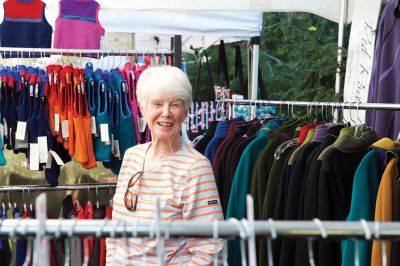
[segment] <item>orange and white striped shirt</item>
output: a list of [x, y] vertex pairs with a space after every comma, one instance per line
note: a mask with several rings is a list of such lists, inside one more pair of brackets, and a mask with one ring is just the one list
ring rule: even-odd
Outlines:
[[[126, 151], [118, 179], [116, 191], [113, 200], [112, 220], [126, 220], [133, 221], [137, 219], [150, 221], [154, 219], [156, 210], [155, 203], [156, 197], [160, 197], [161, 207], [161, 220], [181, 220], [202, 221], [223, 220], [223, 215], [211, 165], [208, 159], [187, 144], [182, 141], [180, 149], [167, 158], [157, 167], [143, 173], [134, 186], [138, 192], [137, 206], [135, 211], [130, 211], [125, 207], [124, 198], [128, 183], [132, 176], [141, 171], [146, 152], [152, 143], [148, 143], [134, 146]], [[219, 240], [194, 238], [186, 239], [170, 239], [164, 241], [166, 265], [212, 265], [215, 256], [219, 256], [223, 246], [223, 242]], [[108, 238], [106, 242], [107, 248], [106, 265], [158, 265], [157, 248], [157, 241], [149, 238], [131, 238], [127, 239], [121, 238]]]

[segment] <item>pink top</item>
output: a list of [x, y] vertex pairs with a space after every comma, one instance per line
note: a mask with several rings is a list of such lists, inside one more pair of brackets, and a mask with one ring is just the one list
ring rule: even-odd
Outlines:
[[55, 24], [55, 29], [54, 48], [77, 49], [100, 49], [100, 40], [103, 35], [104, 37], [105, 30], [100, 24], [98, 18], [98, 14], [100, 6], [95, 0], [61, 0], [59, 4], [59, 14]]

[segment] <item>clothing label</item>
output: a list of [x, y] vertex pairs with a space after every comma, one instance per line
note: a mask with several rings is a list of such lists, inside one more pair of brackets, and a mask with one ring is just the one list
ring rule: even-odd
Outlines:
[[39, 144], [35, 143], [30, 143], [29, 146], [29, 170], [34, 171], [38, 171], [39, 169]]
[[60, 130], [60, 118], [59, 114], [54, 114], [55, 129], [55, 133], [58, 134]]
[[[1, 141], [2, 141], [1, 145], [4, 145], [4, 132], [5, 134], [4, 129], [4, 125], [2, 124], [0, 124], [0, 132], [1, 136], [0, 137], [1, 137]], [[1, 146], [0, 149], [2, 148]]]
[[48, 158], [48, 149], [47, 140], [47, 136], [40, 136], [39, 138], [38, 136], [39, 152], [39, 163], [46, 163]]
[[104, 92], [105, 90], [105, 88], [104, 83], [101, 83], [101, 92]]
[[16, 136], [15, 135], [16, 140], [23, 140], [25, 139], [26, 127], [27, 123], [26, 122], [18, 121], [17, 125]]
[[4, 137], [7, 137], [8, 135], [8, 131], [7, 122], [5, 118], [3, 118], [4, 132]]
[[146, 127], [147, 123], [145, 119], [143, 117], [139, 117], [138, 122], [139, 120], [139, 126], [140, 132], [143, 132], [141, 133], [145, 132]]
[[108, 126], [110, 125], [106, 124], [100, 124], [100, 131], [101, 141], [105, 143], [107, 145], [111, 144], [110, 143], [110, 140]]
[[65, 120], [61, 122], [61, 126], [62, 134], [63, 139], [66, 140], [69, 138], [68, 124], [68, 120]]
[[80, 84], [77, 84], [77, 89], [79, 95], [81, 92], [81, 88]]
[[35, 97], [38, 97], [39, 93], [39, 85], [40, 84], [36, 83], [35, 88]]
[[115, 149], [114, 157], [118, 158], [120, 161], [121, 157], [120, 152], [119, 142], [118, 140], [114, 140], [114, 151]]
[[29, 90], [30, 96], [33, 96], [34, 92], [34, 87], [32, 84], [29, 86]]
[[59, 74], [55, 73], [54, 78], [54, 84], [57, 84], [57, 79], [58, 75]]
[[96, 120], [94, 116], [91, 116], [91, 134], [94, 134], [96, 138], [97, 134], [96, 121]]
[[54, 158], [57, 164], [57, 165], [61, 166], [65, 164], [64, 163], [57, 153], [55, 151], [51, 150], [49, 150], [48, 153], [48, 157], [46, 165], [46, 168], [51, 168], [53, 158]]
[[51, 87], [52, 83], [52, 73], [51, 71], [48, 75], [49, 79], [49, 84]]
[[121, 82], [122, 87], [122, 91], [125, 92], [126, 90], [126, 86], [125, 82]]
[[115, 148], [114, 143], [115, 145], [114, 140], [114, 134], [111, 134], [111, 154], [113, 154], [114, 156], [115, 152]]
[[81, 81], [81, 85], [82, 91], [81, 91], [83, 95], [85, 92], [85, 90], [84, 81]]

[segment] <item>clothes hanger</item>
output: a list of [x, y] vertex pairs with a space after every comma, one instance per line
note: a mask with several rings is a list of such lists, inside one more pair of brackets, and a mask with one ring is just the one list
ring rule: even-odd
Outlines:
[[239, 232], [240, 238], [240, 245], [241, 261], [241, 265], [243, 266], [247, 266], [246, 252], [245, 241], [247, 237], [245, 232], [238, 220], [235, 218], [229, 218], [228, 221], [232, 222], [237, 228]]
[[[218, 221], [219, 220], [215, 219], [213, 221], [213, 239], [216, 243], [218, 240]], [[213, 260], [213, 264], [214, 266], [218, 266], [218, 254], [216, 253], [214, 253]], [[215, 250], [217, 250], [217, 245], [215, 245]]]
[[[32, 257], [32, 246], [33, 238], [32, 240], [29, 236], [27, 239], [27, 243], [26, 256], [25, 260], [23, 264], [23, 266], [28, 266], [30, 264]], [[29, 217], [25, 219], [22, 220], [26, 222], [25, 226], [23, 228], [22, 235], [26, 235], [28, 227], [28, 222], [30, 218]]]
[[[382, 266], [386, 266], [387, 264], [386, 244], [387, 243], [383, 240], [380, 240], [381, 244], [382, 256]], [[380, 234], [379, 230], [380, 226], [380, 222], [379, 221], [375, 221], [374, 224], [374, 235], [375, 239], [379, 240], [380, 238]]]
[[267, 246], [268, 264], [269, 266], [273, 266], [273, 259], [272, 244], [272, 240], [274, 240], [277, 238], [277, 234], [273, 219], [269, 218], [268, 221], [268, 222], [270, 226], [270, 235], [267, 239]]
[[[364, 231], [365, 238], [366, 240], [370, 240], [371, 238], [371, 233], [368, 226], [366, 221], [365, 219], [361, 219], [360, 222], [361, 226]], [[354, 264], [355, 266], [359, 266], [360, 265], [359, 250], [359, 242], [356, 238], [355, 241], [355, 249]]]
[[[308, 244], [309, 262], [310, 266], [314, 266], [316, 265], [314, 259], [312, 243], [312, 239], [310, 237], [308, 240]], [[316, 225], [318, 228], [320, 232], [320, 234], [323, 239], [327, 238], [328, 234], [327, 234], [325, 229], [322, 224], [322, 223], [318, 218], [314, 218], [313, 221]]]
[[251, 266], [257, 266], [257, 261], [255, 237], [254, 220], [254, 201], [251, 195], [247, 195], [246, 198], [246, 205], [247, 219], [249, 220], [243, 219], [241, 219], [242, 224], [244, 228], [247, 232], [248, 242], [249, 264]]

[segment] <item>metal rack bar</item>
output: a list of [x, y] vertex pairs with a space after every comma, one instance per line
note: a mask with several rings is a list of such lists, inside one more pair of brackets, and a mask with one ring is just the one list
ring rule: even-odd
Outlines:
[[[127, 222], [112, 220], [70, 220], [48, 219], [43, 224], [45, 229], [44, 234], [51, 237], [59, 236], [70, 236], [72, 232], [74, 236], [131, 237], [147, 237], [154, 234], [156, 230], [154, 224], [148, 221], [125, 221]], [[270, 222], [266, 221], [254, 221], [255, 236], [270, 237], [271, 229], [275, 229], [278, 238], [321, 238], [321, 233], [320, 228], [315, 222], [307, 221], [273, 221], [273, 228]], [[167, 234], [171, 237], [212, 237], [215, 228], [213, 222], [173, 221], [159, 221], [159, 228], [161, 236], [165, 236]], [[323, 221], [322, 225], [327, 234], [327, 238], [349, 238], [366, 239], [366, 234], [365, 229], [360, 222], [353, 222]], [[0, 224], [0, 236], [35, 236], [41, 225], [37, 219], [29, 219], [9, 220], [5, 219]], [[372, 239], [391, 239], [400, 238], [400, 222], [384, 222], [380, 223], [368, 222], [366, 224]], [[217, 225], [218, 237], [228, 238], [231, 237], [239, 237], [240, 232], [237, 226], [231, 221], [219, 221]]]
[[168, 55], [173, 54], [173, 51], [163, 49], [151, 51], [149, 50], [133, 50], [111, 49], [104, 49], [106, 50], [98, 49], [65, 49], [43, 48], [27, 48], [5, 47], [0, 47], [0, 54], [5, 54], [3, 55], [8, 56], [8, 52], [12, 55], [16, 54], [21, 53], [28, 58], [29, 52], [31, 55], [38, 54], [43, 54], [44, 56], [55, 55], [72, 55], [89, 56], [87, 55], [96, 56], [122, 56], [145, 55]]
[[289, 101], [267, 100], [241, 100], [225, 99], [220, 101], [222, 102], [243, 105], [262, 105], [271, 106], [306, 107], [315, 108], [319, 107], [324, 108], [347, 109], [354, 109], [365, 110], [369, 109], [382, 110], [400, 110], [400, 104], [388, 103], [359, 103], [351, 102], [353, 103], [347, 102], [318, 102], [296, 101]]
[[35, 192], [56, 191], [79, 190], [110, 189], [116, 188], [116, 183], [87, 183], [85, 184], [69, 184], [61, 185], [53, 187], [49, 185], [32, 185], [0, 186], [0, 193], [9, 192]]

